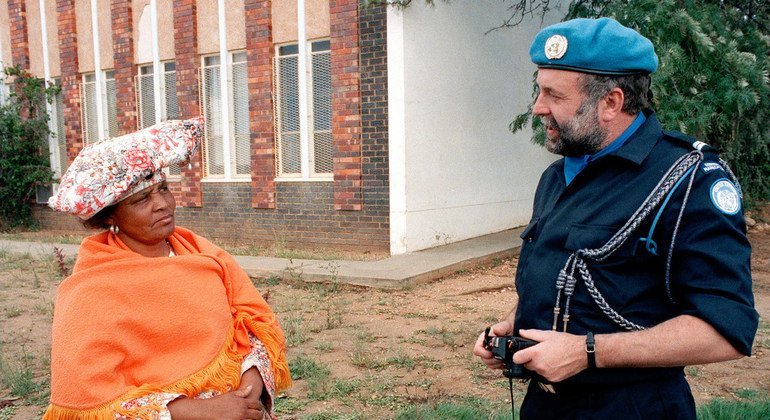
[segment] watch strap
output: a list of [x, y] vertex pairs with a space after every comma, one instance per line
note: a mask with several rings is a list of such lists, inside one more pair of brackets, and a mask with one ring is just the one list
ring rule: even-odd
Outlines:
[[588, 366], [589, 369], [596, 369], [595, 348], [595, 341], [594, 336], [592, 332], [587, 332], [586, 339], [586, 346], [585, 348], [587, 356]]

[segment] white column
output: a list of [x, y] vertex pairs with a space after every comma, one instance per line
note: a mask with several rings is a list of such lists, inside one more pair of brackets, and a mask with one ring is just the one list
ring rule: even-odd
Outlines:
[[154, 87], [153, 91], [155, 112], [155, 124], [160, 123], [164, 112], [161, 98], [163, 79], [163, 70], [161, 67], [159, 54], [157, 16], [157, 0], [151, 0], [150, 4], [151, 26], [152, 47], [153, 65], [153, 75]]
[[231, 147], [230, 128], [232, 124], [230, 120], [230, 111], [229, 107], [230, 101], [230, 96], [228, 90], [228, 68], [229, 60], [227, 48], [225, 4], [225, 0], [218, 0], [218, 16], [219, 38], [220, 72], [221, 111], [222, 125], [223, 151], [224, 177], [229, 180], [232, 176], [231, 163]]
[[305, 4], [304, 0], [297, 0], [298, 40], [298, 90], [300, 139], [301, 167], [302, 178], [309, 178], [310, 174], [309, 159], [309, 125], [308, 102], [308, 73], [309, 71], [307, 61], [308, 56], [305, 23]]
[[388, 86], [388, 138], [390, 214], [390, 255], [402, 254], [408, 251], [406, 226], [407, 226], [406, 155], [405, 104], [405, 89], [403, 15], [401, 11], [388, 6], [387, 11], [387, 40]]
[[[58, 146], [58, 140], [55, 135], [56, 131], [56, 114], [54, 116], [52, 104], [46, 100], [46, 112], [49, 117], [48, 122], [50, 133], [48, 138], [50, 167], [56, 176], [59, 177], [63, 174], [60, 162], [60, 150]], [[44, 0], [39, 0], [40, 18], [42, 49], [44, 69], [44, 79], [47, 86], [53, 85], [50, 74], [48, 42], [46, 12]]]
[[98, 140], [102, 139], [106, 137], [105, 122], [105, 118], [103, 106], [104, 75], [102, 73], [100, 59], [100, 50], [98, 25], [97, 0], [91, 0], [91, 12], [92, 30], [93, 46], [94, 62], [95, 84], [95, 98], [97, 118], [97, 122]]

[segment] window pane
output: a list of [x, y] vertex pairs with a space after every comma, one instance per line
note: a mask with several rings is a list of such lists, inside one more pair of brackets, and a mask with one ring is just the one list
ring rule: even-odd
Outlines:
[[313, 160], [313, 171], [317, 174], [333, 173], [333, 149], [331, 131], [332, 112], [331, 105], [331, 87], [330, 52], [312, 53], [312, 80], [313, 132], [312, 136], [313, 140], [312, 150]]
[[154, 95], [154, 77], [152, 73], [139, 76], [139, 92], [140, 124], [141, 128], [145, 128], [155, 124], [155, 120], [156, 116], [155, 112]]
[[114, 78], [109, 78], [106, 80], [105, 93], [105, 104], [106, 110], [105, 114], [107, 119], [107, 128], [109, 137], [114, 137], [118, 135], [117, 113], [116, 96], [116, 87]]
[[96, 142], [99, 138], [97, 125], [96, 102], [96, 95], [95, 82], [88, 80], [93, 80], [93, 75], [86, 75], [84, 79], [87, 81], [82, 84], [82, 94], [83, 100], [82, 104], [84, 141], [85, 144], [90, 144]]
[[220, 109], [222, 105], [220, 85], [220, 75], [218, 66], [208, 67], [203, 69], [203, 87], [204, 113], [206, 120], [206, 134], [205, 155], [207, 171], [207, 175], [224, 175], [223, 142], [222, 132], [223, 128]]
[[290, 55], [294, 55], [298, 54], [298, 47], [297, 43], [292, 45], [288, 45], [280, 46], [279, 49], [279, 55], [281, 56]]
[[328, 40], [324, 40], [320, 41], [316, 41], [312, 43], [312, 47], [311, 48], [312, 52], [329, 51], [330, 49], [330, 41]]
[[176, 86], [176, 71], [165, 73], [165, 91], [166, 113], [166, 119], [178, 119], [179, 117], [178, 102]]
[[[250, 135], [249, 118], [247, 65], [244, 61], [232, 65], [233, 95], [234, 146], [233, 148], [236, 164], [235, 173], [239, 175], [246, 175], [250, 174]], [[245, 53], [238, 53], [243, 55], [245, 59]]]
[[300, 131], [298, 87], [298, 58], [295, 56], [277, 57], [279, 82], [278, 87], [278, 114], [279, 168], [282, 174], [301, 174]]

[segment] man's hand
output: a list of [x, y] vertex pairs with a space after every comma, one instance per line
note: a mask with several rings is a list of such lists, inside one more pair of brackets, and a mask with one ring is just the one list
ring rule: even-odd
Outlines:
[[[505, 366], [503, 362], [494, 358], [491, 352], [485, 349], [483, 345], [484, 335], [486, 335], [482, 332], [477, 340], [473, 350], [473, 354], [479, 357], [486, 366], [491, 369], [501, 369]], [[502, 336], [511, 335], [513, 331], [513, 323], [509, 320], [505, 320], [491, 326], [490, 335], [497, 336]]]
[[585, 337], [561, 332], [530, 329], [518, 331], [521, 337], [540, 342], [536, 345], [516, 352], [513, 356], [513, 363], [522, 364], [528, 369], [535, 372], [549, 381], [554, 382], [560, 382], [574, 375], [587, 368], [587, 357], [585, 351]]

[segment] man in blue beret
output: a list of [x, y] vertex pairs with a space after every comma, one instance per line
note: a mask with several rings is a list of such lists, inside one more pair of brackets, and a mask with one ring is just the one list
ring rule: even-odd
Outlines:
[[[534, 374], [521, 407], [521, 418], [695, 419], [695, 403], [684, 373], [684, 366], [730, 360], [750, 354], [758, 322], [751, 285], [750, 250], [742, 211], [740, 186], [725, 162], [707, 145], [677, 132], [663, 130], [650, 106], [650, 75], [656, 71], [659, 61], [649, 39], [609, 18], [568, 20], [538, 32], [529, 52], [538, 69], [537, 82], [539, 93], [532, 109], [546, 127], [548, 151], [564, 156], [544, 171], [535, 196], [532, 219], [521, 235], [523, 241], [516, 274], [517, 306], [503, 321], [492, 326], [491, 333], [497, 336], [519, 336], [538, 343], [515, 353], [512, 360]], [[503, 367], [485, 345], [482, 333], [473, 350], [491, 369]]]

